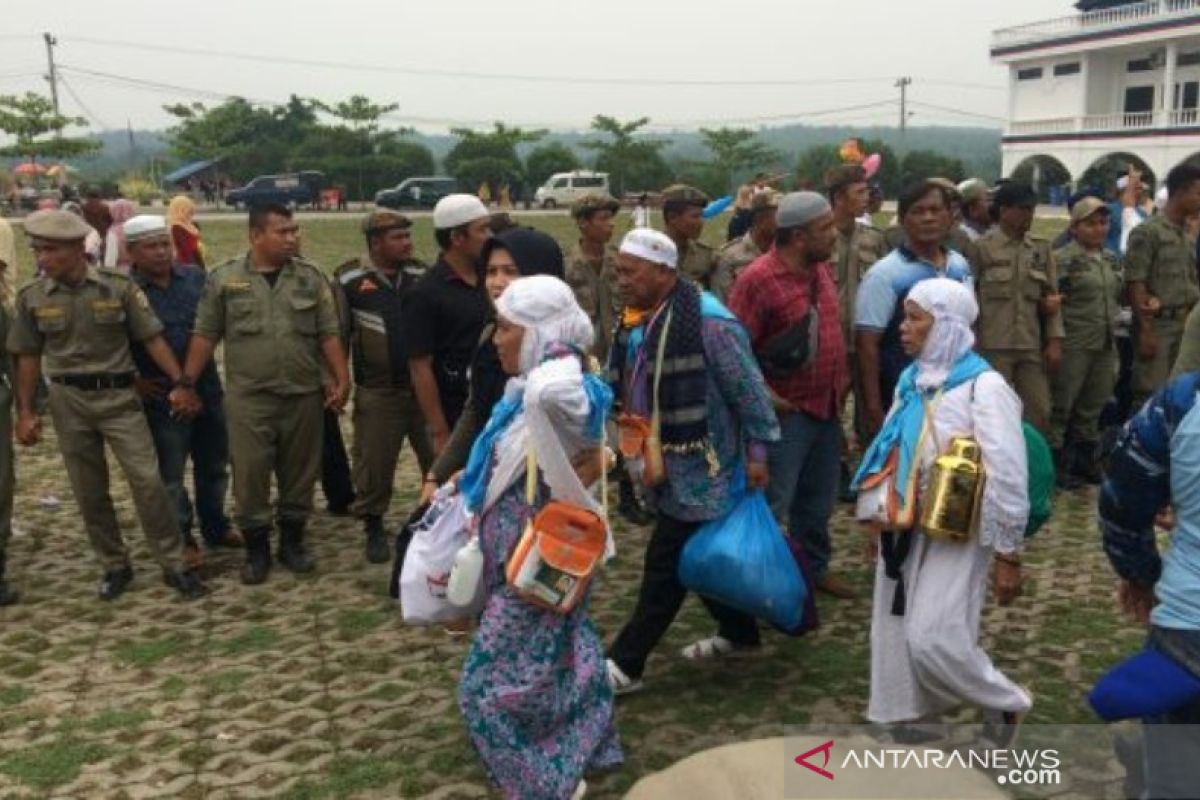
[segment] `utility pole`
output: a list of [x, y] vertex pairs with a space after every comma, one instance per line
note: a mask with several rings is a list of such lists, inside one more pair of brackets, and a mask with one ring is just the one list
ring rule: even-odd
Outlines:
[[[57, 75], [56, 66], [54, 58], [54, 48], [57, 44], [57, 39], [47, 32], [42, 35], [46, 45], [48, 64], [48, 74], [45, 76], [49, 83], [54, 114], [58, 116], [60, 113], [57, 83]], [[61, 130], [59, 134], [61, 137]]]
[[902, 135], [906, 130], [908, 113], [907, 106], [907, 87], [912, 84], [912, 77], [900, 77], [894, 85], [900, 89], [900, 122], [899, 127]]

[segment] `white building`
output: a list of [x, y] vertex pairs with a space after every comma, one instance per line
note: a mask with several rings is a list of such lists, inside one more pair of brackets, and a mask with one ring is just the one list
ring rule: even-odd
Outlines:
[[1123, 3], [1118, 0], [1082, 0], [1077, 7], [1088, 9], [1072, 15], [994, 31], [990, 50], [993, 62], [1009, 66], [1010, 76], [1008, 122], [1002, 142], [1003, 175], [1008, 176], [1033, 159], [1044, 168], [1056, 160], [1076, 184], [1087, 170], [1112, 155], [1127, 161], [1141, 160], [1158, 181], [1175, 165], [1200, 154], [1200, 0], [1149, 0]]

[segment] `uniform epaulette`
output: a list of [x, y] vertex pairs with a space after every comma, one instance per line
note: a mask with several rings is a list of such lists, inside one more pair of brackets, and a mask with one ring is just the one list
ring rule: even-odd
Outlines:
[[348, 285], [356, 279], [366, 274], [366, 270], [356, 264], [354, 267], [335, 275], [340, 283], [344, 285]]
[[345, 273], [361, 267], [361, 257], [355, 257], [344, 262], [336, 267], [333, 272], [334, 278], [340, 281]]
[[125, 282], [131, 282], [132, 278], [126, 273], [120, 271], [114, 268], [101, 266], [96, 269], [102, 275], [109, 278], [118, 279]]

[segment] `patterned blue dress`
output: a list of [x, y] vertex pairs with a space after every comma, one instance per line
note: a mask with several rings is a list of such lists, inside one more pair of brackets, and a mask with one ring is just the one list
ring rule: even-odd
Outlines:
[[[565, 800], [571, 796], [585, 772], [620, 765], [623, 758], [615, 727], [613, 696], [608, 684], [602, 644], [586, 611], [591, 598], [585, 598], [569, 616], [544, 610], [517, 597], [504, 581], [504, 567], [532, 513], [525, 501], [523, 479], [516, 481], [480, 519], [480, 543], [485, 559], [484, 576], [487, 599], [459, 684], [458, 700], [472, 742], [490, 776], [506, 797], [524, 800]], [[549, 497], [544, 484], [539, 494]]]

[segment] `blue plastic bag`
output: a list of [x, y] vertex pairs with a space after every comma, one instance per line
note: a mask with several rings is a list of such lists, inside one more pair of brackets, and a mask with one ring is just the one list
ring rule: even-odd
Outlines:
[[792, 630], [800, 627], [807, 592], [799, 569], [761, 491], [750, 491], [743, 495], [725, 516], [704, 524], [687, 542], [680, 560], [678, 571], [680, 581], [687, 589], [764, 620], [784, 630]]

